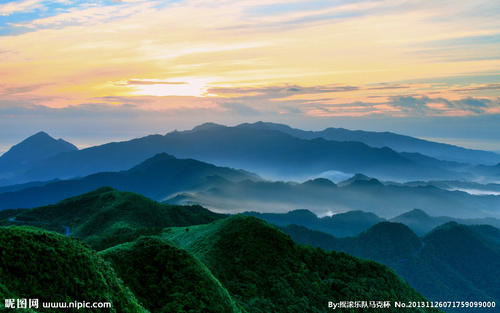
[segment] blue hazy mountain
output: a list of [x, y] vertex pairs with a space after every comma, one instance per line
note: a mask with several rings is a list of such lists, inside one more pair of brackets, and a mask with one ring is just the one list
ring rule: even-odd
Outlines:
[[164, 153], [157, 155], [126, 171], [116, 172], [106, 172], [94, 174], [81, 178], [50, 182], [44, 185], [31, 187], [25, 189], [8, 192], [0, 194], [0, 209], [13, 208], [29, 208], [54, 203], [66, 198], [94, 190], [104, 186], [110, 186], [120, 190], [136, 192], [156, 200], [161, 200], [180, 191], [195, 190], [201, 186], [206, 187], [219, 180], [223, 180], [228, 182], [249, 179], [259, 179], [256, 175], [240, 170], [216, 166], [206, 163], [190, 159], [179, 159]]
[[310, 211], [306, 210], [296, 210], [285, 213], [269, 213], [247, 212], [243, 213], [246, 215], [250, 215], [262, 219], [269, 223], [279, 226], [287, 226], [293, 224], [304, 226], [310, 229], [316, 230], [340, 237], [354, 236], [374, 225], [385, 220], [375, 215], [376, 214], [360, 211], [350, 211], [320, 218]]
[[6, 180], [13, 176], [17, 175], [17, 172], [28, 168], [38, 161], [42, 160], [61, 153], [73, 151], [77, 151], [79, 149], [72, 144], [62, 139], [55, 139], [46, 133], [44, 132], [38, 132], [19, 143], [13, 146], [6, 152], [0, 156], [0, 180]]
[[487, 164], [492, 165], [500, 162], [500, 154], [494, 152], [470, 149], [448, 144], [439, 143], [389, 132], [379, 132], [356, 130], [352, 130], [341, 128], [327, 128], [321, 131], [306, 131], [299, 129], [289, 127], [288, 125], [264, 122], [259, 122], [252, 124], [242, 124], [242, 126], [278, 130], [296, 137], [305, 139], [322, 138], [337, 141], [353, 141], [362, 142], [373, 147], [388, 147], [399, 152], [414, 152], [443, 160], [475, 164]]
[[378, 216], [373, 213], [361, 211], [351, 211], [335, 214], [331, 216], [320, 217], [308, 210], [296, 210], [284, 213], [271, 213], [245, 212], [242, 214], [253, 216], [280, 227], [285, 227], [291, 225], [295, 225], [302, 226], [314, 231], [317, 231], [337, 237], [344, 237], [355, 236], [368, 229], [374, 225], [383, 221], [404, 224], [419, 236], [425, 235], [438, 226], [451, 222], [455, 222], [473, 227], [475, 227], [487, 237], [496, 242], [500, 242], [500, 219], [490, 218], [480, 218], [462, 219], [446, 216], [432, 217], [422, 210], [415, 209], [402, 214], [387, 220]]
[[116, 142], [56, 155], [25, 168], [23, 175], [18, 175], [13, 183], [76, 177], [104, 171], [118, 171], [127, 169], [158, 153], [166, 152], [180, 158], [192, 158], [218, 165], [244, 169], [271, 177], [284, 178], [311, 177], [327, 171], [334, 170], [349, 173], [361, 172], [386, 179], [403, 180], [428, 179], [454, 179], [468, 177], [466, 173], [460, 173], [463, 164], [446, 162], [423, 156], [417, 157], [413, 154], [402, 155], [387, 147], [375, 148], [360, 142], [327, 140], [322, 138], [304, 139], [276, 130], [254, 127], [228, 127], [212, 124], [204, 124], [189, 131], [173, 132], [163, 135], [153, 135], [128, 141]]
[[466, 225], [479, 225], [483, 224], [492, 225], [500, 229], [500, 220], [493, 218], [476, 218], [464, 219], [456, 218], [448, 216], [432, 216], [428, 215], [425, 211], [419, 209], [415, 209], [408, 212], [402, 214], [389, 220], [392, 222], [402, 223], [410, 227], [413, 231], [419, 235], [423, 235], [429, 232], [436, 227], [443, 224], [450, 222], [455, 222]]
[[455, 218], [467, 218], [500, 217], [500, 196], [492, 195], [474, 195], [464, 192], [441, 189], [431, 185], [417, 186], [386, 184], [374, 178], [360, 174], [356, 174], [351, 178], [338, 184], [324, 179], [311, 180], [301, 183], [259, 180], [245, 180], [237, 182], [220, 182], [218, 185], [196, 191], [188, 191], [166, 200], [170, 203], [179, 204], [198, 204], [217, 209], [242, 212], [251, 211], [281, 213], [301, 209], [306, 209], [323, 216], [328, 214], [358, 210], [374, 213], [383, 218], [391, 218], [417, 208], [424, 209], [433, 216], [451, 216]]
[[405, 225], [398, 223], [381, 222], [355, 237], [343, 238], [338, 238], [322, 232], [310, 230], [302, 226], [292, 225], [282, 228], [287, 233], [298, 243], [316, 246], [329, 250], [342, 251], [360, 257], [375, 260], [391, 267], [418, 291], [432, 301], [443, 299], [450, 301], [459, 301], [464, 298], [477, 301], [500, 301], [500, 287], [500, 247], [498, 243], [500, 230], [490, 226], [466, 226], [452, 222], [439, 226], [424, 237], [420, 238]]
[[300, 209], [308, 209], [319, 215], [357, 210], [374, 213], [384, 218], [390, 218], [416, 208], [424, 208], [434, 216], [452, 216], [456, 218], [471, 218], [494, 217], [499, 215], [500, 196], [488, 195], [472, 195], [465, 192], [444, 190], [433, 186], [414, 186], [386, 184], [374, 178], [359, 174], [337, 185], [328, 179], [320, 178], [300, 183], [264, 180], [249, 172], [216, 166], [211, 164], [191, 159], [178, 159], [168, 154], [159, 154], [126, 171], [96, 173], [81, 178], [7, 187], [3, 187], [7, 192], [0, 193], [0, 209], [30, 207], [54, 203], [67, 197], [86, 192], [104, 186], [111, 186], [120, 190], [136, 192], [160, 201], [176, 204], [197, 204], [227, 212], [257, 211], [262, 212], [284, 212]]

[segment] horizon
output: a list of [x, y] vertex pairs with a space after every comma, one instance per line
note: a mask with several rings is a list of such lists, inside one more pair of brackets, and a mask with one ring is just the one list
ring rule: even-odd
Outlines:
[[397, 3], [386, 1], [286, 1], [280, 0], [222, 1], [186, 0], [166, 1], [126, 0], [63, 1], [59, 0], [6, 0], [0, 6], [0, 76], [4, 79], [0, 85], [0, 142], [4, 148], [40, 129], [83, 146], [177, 129], [187, 129], [203, 122], [214, 122], [227, 125], [263, 120], [286, 124], [298, 128], [315, 130], [328, 127], [340, 127], [373, 131], [390, 131], [420, 138], [438, 138], [447, 143], [485, 150], [500, 150], [500, 116], [500, 11], [494, 0], [454, 1], [452, 5], [414, 0]]
[[[80, 150], [112, 142], [125, 141], [150, 135], [164, 135], [173, 131], [183, 131], [190, 130], [197, 126], [207, 123], [214, 123], [212, 122], [204, 122], [191, 127], [181, 128], [171, 128], [156, 132], [148, 133], [139, 133], [137, 136], [132, 133], [121, 135], [111, 138], [102, 139], [98, 140], [94, 138], [89, 141], [88, 138], [76, 136], [55, 135], [51, 132], [42, 129], [32, 132], [27, 135], [16, 137], [9, 137], [14, 139], [9, 143], [0, 142], [0, 156], [7, 152], [11, 147], [32, 136], [39, 132], [44, 132], [55, 139], [62, 139], [73, 144]], [[330, 127], [335, 128], [342, 128], [355, 131], [359, 130], [363, 131], [386, 132], [390, 132], [429, 141], [453, 145], [469, 149], [489, 151], [500, 154], [500, 150], [490, 149], [486, 149], [493, 143], [490, 141], [478, 142], [477, 140], [467, 139], [450, 140], [450, 138], [430, 137], [421, 137], [409, 135], [394, 131], [382, 130], [373, 130], [349, 128], [338, 126], [318, 127], [310, 129], [306, 129], [283, 123], [277, 123], [307, 131], [320, 131]], [[232, 127], [245, 123], [267, 122], [269, 121], [258, 121], [248, 122], [228, 124], [215, 123], [215, 124]], [[500, 149], [500, 142], [499, 142], [495, 149]], [[268, 122], [272, 124], [276, 122]]]

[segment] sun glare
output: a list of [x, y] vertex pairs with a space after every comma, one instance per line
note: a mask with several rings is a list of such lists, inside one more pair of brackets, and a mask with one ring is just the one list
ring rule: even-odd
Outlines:
[[139, 96], [183, 96], [204, 97], [208, 96], [208, 84], [211, 80], [207, 79], [189, 78], [188, 79], [182, 78], [181, 79], [167, 80], [133, 80], [128, 82], [125, 86], [133, 88], [132, 94]]

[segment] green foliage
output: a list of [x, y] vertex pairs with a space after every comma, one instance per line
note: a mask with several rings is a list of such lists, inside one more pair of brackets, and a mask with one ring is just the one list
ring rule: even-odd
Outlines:
[[[500, 244], [499, 246], [500, 231], [493, 227], [484, 225], [466, 226], [451, 222], [436, 228], [426, 236], [420, 239], [405, 226], [401, 224], [384, 222], [377, 225], [356, 237], [348, 238], [336, 238], [330, 235], [295, 225], [286, 226], [283, 230], [299, 243], [317, 246], [331, 250], [342, 251], [360, 257], [371, 259], [391, 267], [417, 290], [432, 301], [439, 301], [445, 299], [452, 301], [461, 301], [465, 299], [472, 301], [500, 301]], [[460, 309], [450, 309], [451, 313]]]
[[220, 313], [231, 312], [241, 312], [227, 291], [202, 263], [186, 251], [177, 248], [165, 240], [158, 237], [142, 237], [135, 241], [117, 246], [100, 252], [103, 257], [110, 261], [119, 275], [135, 294], [143, 305], [153, 312], [177, 312], [181, 313], [194, 312]]
[[[252, 217], [235, 216], [206, 225], [193, 226], [188, 228], [172, 228], [164, 232], [163, 236], [171, 240], [200, 258], [229, 291], [244, 307], [249, 312], [328, 312], [327, 301], [368, 301], [373, 299], [412, 301], [421, 301], [425, 299], [389, 269], [374, 262], [361, 260], [343, 253], [327, 252], [321, 249], [297, 245], [285, 234], [262, 221]], [[397, 312], [393, 309], [386, 312]], [[351, 312], [361, 312], [357, 309]]]
[[164, 227], [173, 226], [182, 226], [209, 223], [226, 215], [217, 214], [198, 206], [178, 206], [162, 204], [134, 193], [126, 192], [120, 192], [109, 187], [103, 187], [92, 192], [66, 199], [55, 204], [23, 211], [16, 215], [16, 223], [24, 222], [30, 225], [63, 232], [65, 227], [69, 227], [72, 235], [85, 241], [95, 249], [100, 250], [121, 243], [130, 241], [142, 235], [155, 235]]
[[[41, 301], [107, 301], [112, 302], [112, 310], [106, 309], [101, 312], [148, 312], [139, 305], [134, 295], [127, 289], [116, 275], [112, 267], [93, 251], [75, 239], [38, 229], [24, 226], [22, 227], [0, 227], [0, 283], [0, 293], [18, 298], [37, 298]], [[40, 307], [39, 312], [51, 312]]]

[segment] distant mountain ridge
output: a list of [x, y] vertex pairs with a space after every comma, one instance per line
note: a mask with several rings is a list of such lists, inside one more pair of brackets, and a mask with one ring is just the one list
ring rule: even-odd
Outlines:
[[339, 237], [353, 236], [384, 220], [374, 214], [361, 211], [350, 211], [345, 213], [341, 213], [330, 216], [320, 218], [310, 211], [306, 210], [297, 210], [286, 213], [269, 213], [247, 212], [242, 214], [253, 216], [264, 220], [269, 223], [282, 227], [294, 224], [304, 226], [310, 229], [320, 231]]
[[428, 179], [454, 179], [467, 177], [467, 173], [462, 173], [464, 164], [443, 161], [421, 155], [399, 153], [386, 147], [372, 147], [362, 142], [350, 141], [332, 141], [317, 136], [311, 139], [300, 138], [280, 130], [271, 129], [267, 127], [243, 126], [228, 127], [215, 124], [204, 124], [187, 131], [176, 131], [163, 135], [152, 135], [127, 141], [116, 142], [55, 155], [25, 167], [22, 173], [11, 178], [11, 184], [24, 182], [78, 177], [105, 171], [118, 171], [127, 169], [158, 153], [168, 153], [180, 158], [193, 158], [223, 166], [241, 168], [258, 173], [264, 173], [269, 176], [290, 179], [310, 177], [332, 170], [348, 173], [361, 172], [384, 179], [405, 180]]
[[357, 210], [374, 213], [383, 218], [391, 218], [409, 211], [415, 208], [423, 208], [434, 216], [451, 216], [458, 218], [500, 217], [500, 195], [475, 195], [464, 192], [443, 189], [430, 185], [412, 185], [384, 183], [374, 178], [361, 174], [357, 174], [350, 178], [337, 184], [323, 178], [308, 181], [301, 183], [262, 180], [258, 181], [245, 180], [238, 182], [220, 182], [212, 188], [206, 188], [196, 191], [189, 191], [181, 192], [165, 202], [176, 204], [198, 204], [211, 208], [231, 212], [239, 212], [250, 211], [282, 213], [295, 210], [304, 209], [310, 210], [318, 215], [323, 215]]
[[319, 178], [300, 183], [265, 180], [256, 175], [243, 170], [237, 170], [191, 159], [178, 159], [163, 152], [125, 171], [115, 172], [102, 172], [79, 178], [4, 187], [0, 189], [5, 191], [0, 193], [0, 209], [15, 208], [28, 208], [54, 203], [65, 198], [90, 191], [103, 186], [110, 186], [120, 190], [136, 192], [159, 201], [165, 201], [172, 204], [198, 204], [222, 212], [231, 213], [247, 211], [274, 212], [284, 212], [299, 209], [309, 209], [317, 214], [324, 214], [357, 210], [372, 212], [384, 218], [396, 216], [417, 207], [426, 209], [434, 215], [445, 215], [466, 218], [489, 217], [499, 216], [500, 196], [490, 195], [472, 195], [464, 192], [444, 190], [430, 185], [404, 185], [386, 184], [374, 178], [359, 174], [338, 184], [324, 178]]
[[[439, 226], [451, 222], [456, 222], [466, 225], [490, 225], [500, 229], [500, 219], [488, 218], [464, 219], [454, 218], [446, 216], [432, 217], [422, 210], [415, 209], [389, 219], [382, 218], [372, 213], [361, 211], [351, 211], [335, 214], [331, 216], [319, 217], [312, 212], [307, 210], [296, 210], [285, 213], [269, 213], [245, 212], [242, 214], [253, 216], [280, 227], [285, 227], [293, 224], [305, 227], [314, 231], [319, 231], [337, 237], [350, 237], [358, 235], [373, 226], [381, 222], [401, 223], [405, 225], [418, 235], [422, 236]], [[491, 230], [483, 229], [484, 232], [491, 232]]]
[[120, 190], [136, 192], [156, 200], [162, 200], [179, 191], [195, 190], [200, 186], [206, 187], [210, 185], [212, 180], [222, 179], [229, 182], [250, 179], [260, 180], [258, 176], [245, 171], [222, 167], [190, 159], [178, 159], [170, 155], [163, 153], [154, 156], [126, 171], [98, 173], [81, 178], [57, 181], [0, 194], [0, 209], [13, 208], [28, 208], [55, 203], [63, 199], [83, 193], [105, 186], [110, 186]]
[[500, 162], [500, 154], [494, 152], [488, 151], [469, 149], [453, 145], [435, 142], [390, 132], [380, 132], [356, 130], [352, 130], [341, 128], [327, 128], [321, 131], [306, 131], [288, 126], [288, 125], [265, 122], [257, 122], [253, 124], [242, 124], [238, 127], [248, 127], [274, 129], [304, 139], [322, 138], [330, 140], [341, 141], [353, 141], [362, 142], [373, 147], [388, 147], [399, 152], [414, 152], [429, 156], [434, 158], [456, 162], [476, 164], [487, 164], [492, 165]]

